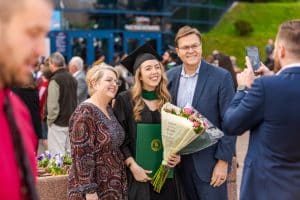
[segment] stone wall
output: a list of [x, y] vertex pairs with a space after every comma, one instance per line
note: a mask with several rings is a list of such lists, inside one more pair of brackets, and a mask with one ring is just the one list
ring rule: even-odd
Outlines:
[[52, 176], [42, 177], [38, 177], [37, 183], [37, 187], [40, 198], [40, 200], [67, 200], [67, 187], [68, 175], [63, 175], [61, 176]]
[[[67, 200], [67, 187], [68, 175], [64, 175], [62, 176], [55, 176], [39, 177], [37, 181], [37, 188], [39, 193], [40, 199], [41, 200]], [[228, 176], [227, 182], [228, 194], [228, 200], [237, 200], [237, 178], [236, 180], [237, 174], [237, 162], [235, 157], [234, 156], [231, 167], [231, 171]]]

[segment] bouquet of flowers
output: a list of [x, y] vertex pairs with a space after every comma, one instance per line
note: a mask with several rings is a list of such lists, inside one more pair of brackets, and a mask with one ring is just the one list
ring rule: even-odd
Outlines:
[[72, 162], [71, 158], [69, 154], [63, 154], [65, 155], [59, 154], [57, 154], [53, 156], [48, 152], [50, 151], [45, 151], [45, 153], [40, 154], [37, 158], [38, 161], [39, 173], [40, 171], [39, 175], [54, 175], [52, 176], [58, 175], [62, 175], [67, 174], [70, 168]]
[[154, 190], [159, 193], [168, 175], [170, 169], [167, 166], [167, 159], [170, 154], [190, 154], [201, 150], [210, 146], [214, 144], [224, 135], [223, 132], [218, 129], [210, 123], [207, 119], [194, 109], [192, 107], [188, 106], [181, 108], [167, 102], [162, 108], [161, 114], [162, 126], [162, 141], [164, 150], [163, 151], [163, 159], [162, 163], [159, 168], [156, 172], [151, 182], [154, 187]]

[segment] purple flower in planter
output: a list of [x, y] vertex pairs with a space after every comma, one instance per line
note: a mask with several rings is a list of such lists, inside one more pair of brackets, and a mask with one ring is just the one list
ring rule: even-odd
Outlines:
[[37, 159], [39, 160], [37, 161], [41, 161], [45, 159], [45, 154], [43, 153], [39, 155]]
[[55, 161], [56, 166], [58, 167], [62, 167], [62, 161], [63, 160], [59, 159]]
[[54, 159], [57, 160], [61, 160], [63, 156], [62, 155], [61, 153], [57, 153], [56, 155], [55, 153]]
[[51, 159], [51, 155], [49, 151], [47, 151], [49, 150], [45, 151], [45, 155], [46, 155], [48, 159]]

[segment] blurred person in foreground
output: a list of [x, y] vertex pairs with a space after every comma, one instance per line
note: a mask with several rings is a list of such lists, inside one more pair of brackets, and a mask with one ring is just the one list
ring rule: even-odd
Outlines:
[[262, 65], [256, 72], [262, 74], [262, 78], [255, 78], [249, 59], [246, 58], [247, 69], [237, 76], [238, 86], [238, 91], [225, 114], [224, 121], [225, 134], [236, 135], [242, 135], [246, 130], [250, 130], [250, 140], [244, 166], [240, 196], [241, 200], [264, 200], [268, 199], [277, 200], [291, 200], [300, 199], [300, 153], [299, 144], [300, 136], [299, 132], [300, 128], [300, 93], [299, 89], [300, 81], [300, 20], [286, 22], [281, 25], [277, 34], [274, 51], [275, 67], [279, 72], [275, 75], [266, 67]]
[[[234, 86], [231, 74], [225, 70], [207, 63], [202, 58], [202, 38], [200, 32], [196, 29], [188, 26], [184, 26], [178, 30], [175, 40], [177, 54], [184, 64], [173, 68], [166, 73], [169, 80], [168, 87], [174, 104], [180, 107], [191, 106], [197, 110], [217, 127], [223, 131], [223, 116], [234, 94]], [[184, 187], [188, 200], [227, 200], [227, 189], [226, 182], [230, 164], [235, 152], [235, 137], [223, 136], [217, 143], [207, 148], [189, 155], [181, 155], [182, 161], [179, 165], [179, 171]]]
[[35, 189], [36, 164], [35, 157], [35, 152], [36, 138], [33, 131], [29, 113], [25, 106], [17, 96], [10, 91], [10, 87], [28, 84], [30, 80], [32, 67], [40, 56], [44, 53], [45, 47], [44, 39], [50, 27], [50, 23], [52, 8], [50, 1], [42, 0], [20, 0], [8, 1], [0, 0], [0, 42], [1, 46], [0, 51], [0, 128], [1, 132], [0, 149], [0, 199], [27, 200], [34, 200], [38, 199], [37, 193]]
[[[139, 123], [154, 124], [160, 124], [161, 122], [160, 110], [164, 103], [169, 102], [171, 97], [167, 89], [167, 82], [163, 65], [159, 62], [160, 57], [151, 46], [146, 43], [138, 48], [122, 61], [121, 62], [134, 76], [134, 85], [130, 90], [120, 93], [117, 97], [114, 106], [114, 111], [117, 118], [125, 130], [126, 135], [124, 144], [122, 146], [122, 150], [125, 155], [125, 163], [127, 167], [127, 171], [129, 190], [129, 200], [175, 200], [180, 199], [178, 193], [176, 186], [175, 178], [168, 178], [160, 193], [155, 192], [151, 183], [150, 173], [149, 169], [145, 169], [137, 163], [136, 158], [137, 128]], [[172, 155], [167, 163], [169, 167], [174, 168], [180, 161], [180, 155]]]
[[72, 164], [69, 176], [68, 191], [68, 199], [71, 200], [96, 200], [100, 199], [107, 200], [115, 199], [122, 200], [127, 200], [127, 185], [126, 170], [124, 162], [124, 156], [120, 149], [125, 137], [124, 131], [113, 113], [110, 103], [116, 94], [120, 83], [116, 70], [110, 66], [94, 66], [87, 72], [87, 80], [89, 93], [91, 97], [79, 105], [71, 116], [69, 128], [71, 147]]

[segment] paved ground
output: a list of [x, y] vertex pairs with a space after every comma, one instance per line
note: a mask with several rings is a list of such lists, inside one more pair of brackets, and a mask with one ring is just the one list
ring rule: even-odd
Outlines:
[[243, 167], [244, 165], [244, 161], [245, 155], [247, 151], [248, 146], [249, 134], [250, 133], [246, 133], [241, 136], [238, 136], [237, 141], [236, 148], [237, 146], [237, 158], [239, 166], [238, 170], [237, 171], [237, 187], [238, 200], [239, 198], [239, 190], [241, 182], [242, 172]]

